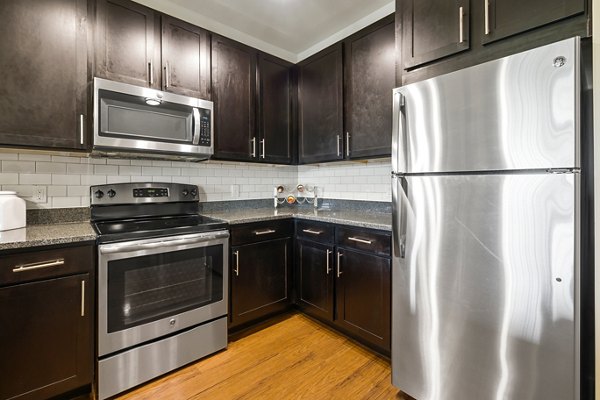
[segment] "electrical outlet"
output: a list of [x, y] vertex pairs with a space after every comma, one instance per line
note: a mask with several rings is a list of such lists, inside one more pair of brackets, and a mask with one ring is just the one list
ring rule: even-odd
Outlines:
[[230, 191], [232, 199], [233, 198], [239, 198], [240, 196], [240, 186], [236, 184], [234, 184], [230, 186]]
[[32, 201], [36, 203], [46, 203], [47, 201], [47, 187], [45, 186], [40, 186], [34, 185], [31, 200]]

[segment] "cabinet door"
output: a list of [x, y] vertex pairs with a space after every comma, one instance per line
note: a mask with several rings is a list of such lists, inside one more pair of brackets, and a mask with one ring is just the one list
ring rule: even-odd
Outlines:
[[258, 63], [259, 81], [259, 147], [258, 151], [260, 160], [267, 162], [289, 164], [292, 160], [291, 100], [291, 70], [292, 64], [261, 52]]
[[243, 161], [258, 160], [258, 140], [255, 127], [256, 64], [256, 50], [242, 44], [214, 35], [212, 46], [212, 83], [215, 114], [215, 142], [214, 157], [220, 159], [239, 160]]
[[432, 61], [469, 49], [469, 0], [399, 0], [399, 7], [401, 11], [403, 28], [402, 35], [402, 62], [404, 69], [408, 69]]
[[392, 103], [392, 90], [395, 86], [395, 34], [394, 17], [393, 15], [345, 40], [345, 98], [346, 106], [345, 110], [346, 132], [345, 155], [351, 159], [391, 155]]
[[158, 13], [151, 9], [127, 0], [97, 0], [96, 34], [96, 76], [108, 79], [141, 86], [160, 88], [160, 17]]
[[85, 148], [85, 120], [87, 116], [88, 46], [88, 5], [86, 0], [2, 0], [0, 4], [0, 68], [2, 72], [2, 83], [0, 87], [0, 145], [23, 146], [74, 149]]
[[299, 90], [299, 158], [301, 163], [322, 162], [343, 159], [343, 111], [342, 44], [338, 43], [300, 63], [298, 80]]
[[484, 21], [483, 44], [487, 43], [522, 32], [581, 13], [585, 12], [585, 0], [529, 0], [525, 1], [517, 0], [475, 0], [482, 3], [484, 10]]
[[334, 293], [333, 289], [334, 263], [333, 257], [334, 255], [333, 246], [315, 243], [315, 242], [303, 240], [297, 240], [297, 255], [296, 284], [297, 302], [302, 311], [314, 316], [329, 321], [333, 321], [333, 311]]
[[0, 399], [15, 398], [22, 395], [27, 398], [49, 398], [91, 383], [93, 366], [91, 319], [91, 299], [93, 294], [88, 273], [8, 287], [0, 289], [0, 355], [0, 374], [2, 381], [0, 388]]
[[289, 301], [289, 295], [288, 286], [289, 282], [290, 252], [291, 238], [283, 238], [236, 247], [232, 247], [231, 264], [231, 300], [230, 327], [237, 326], [282, 310], [286, 308]]
[[208, 31], [169, 16], [162, 15], [162, 47], [163, 87], [165, 91], [209, 100], [210, 78], [210, 37]]
[[337, 249], [336, 289], [337, 293], [336, 304], [336, 324], [343, 330], [373, 345], [381, 351], [389, 355], [390, 349], [391, 291], [390, 287], [391, 276], [390, 259], [359, 252], [346, 248], [341, 247]]

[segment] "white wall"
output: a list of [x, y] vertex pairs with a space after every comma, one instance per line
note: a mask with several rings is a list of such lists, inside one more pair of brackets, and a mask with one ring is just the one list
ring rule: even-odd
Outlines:
[[[311, 166], [286, 166], [214, 161], [195, 163], [162, 161], [92, 158], [76, 156], [67, 153], [59, 155], [35, 152], [16, 152], [8, 150], [0, 150], [0, 189], [16, 191], [22, 197], [26, 198], [28, 208], [55, 208], [89, 206], [89, 185], [123, 182], [167, 182], [188, 183], [200, 186], [201, 201], [212, 201], [271, 198], [274, 186], [294, 187], [298, 183], [321, 186], [320, 195], [329, 198], [386, 201], [391, 201], [389, 173], [390, 169], [389, 160], [364, 162], [323, 164]], [[37, 185], [47, 190], [47, 200], [41, 204], [29, 201]], [[239, 191], [239, 195], [232, 195], [232, 186]]]

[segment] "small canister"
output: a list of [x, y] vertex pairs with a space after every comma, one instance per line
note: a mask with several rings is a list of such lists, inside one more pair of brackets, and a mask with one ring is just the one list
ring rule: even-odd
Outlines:
[[18, 197], [14, 191], [0, 191], [0, 231], [4, 231], [26, 227], [26, 201]]

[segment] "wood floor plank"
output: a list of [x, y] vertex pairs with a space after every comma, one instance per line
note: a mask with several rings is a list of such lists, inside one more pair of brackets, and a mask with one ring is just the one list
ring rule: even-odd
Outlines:
[[228, 349], [165, 376], [120, 396], [121, 400], [172, 400], [220, 400], [293, 399], [327, 400], [331, 399], [350, 400], [358, 399], [397, 400], [409, 400], [391, 385], [389, 362], [368, 351], [328, 328], [300, 314], [291, 314], [288, 318], [257, 332], [230, 342]]

